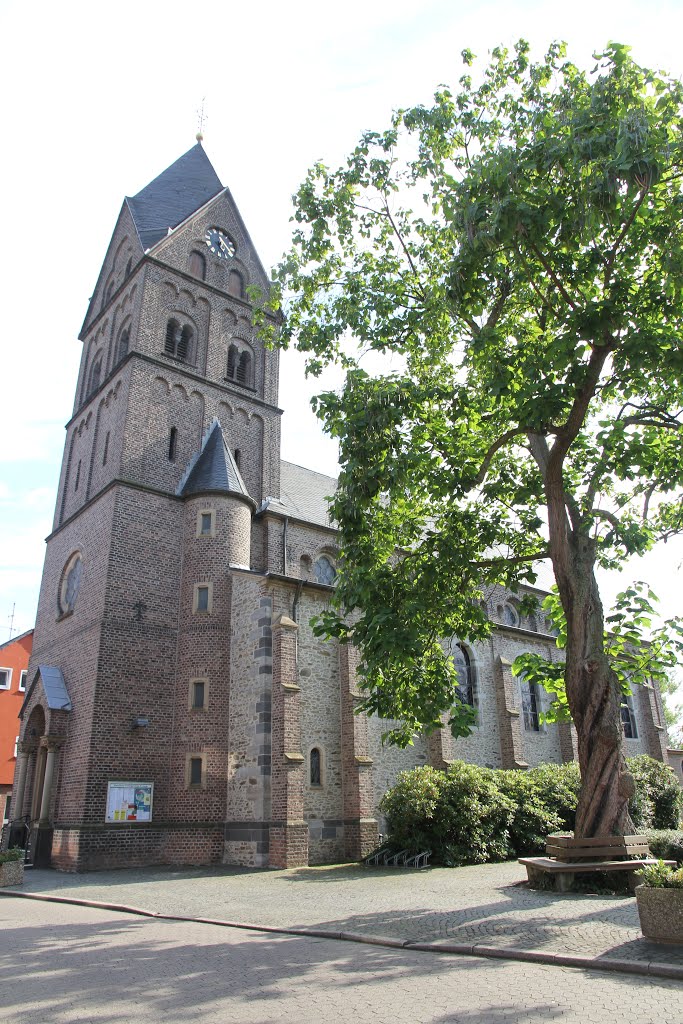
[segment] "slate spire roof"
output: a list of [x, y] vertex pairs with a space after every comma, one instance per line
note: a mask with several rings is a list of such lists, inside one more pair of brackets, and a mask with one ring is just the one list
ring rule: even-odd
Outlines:
[[215, 418], [205, 436], [199, 455], [190, 464], [186, 475], [178, 489], [178, 494], [184, 497], [195, 494], [210, 492], [221, 492], [242, 495], [253, 504], [233, 456], [226, 442], [220, 422]]
[[175, 227], [224, 189], [201, 144], [197, 144], [188, 151], [133, 197], [127, 197], [126, 201], [134, 220], [143, 249], [147, 250], [166, 235], [169, 227]]

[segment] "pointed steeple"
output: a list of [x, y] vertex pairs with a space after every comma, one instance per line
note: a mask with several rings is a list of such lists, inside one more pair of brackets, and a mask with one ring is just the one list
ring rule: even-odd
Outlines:
[[127, 197], [126, 202], [134, 220], [143, 250], [147, 250], [167, 234], [169, 228], [175, 227], [223, 190], [223, 186], [199, 141], [195, 146], [173, 163], [155, 179], [133, 197]]
[[178, 489], [178, 494], [185, 497], [195, 494], [210, 492], [219, 492], [239, 495], [247, 499], [250, 503], [255, 504], [249, 495], [234, 458], [227, 445], [219, 419], [214, 419], [205, 437], [199, 454], [189, 466], [187, 472]]

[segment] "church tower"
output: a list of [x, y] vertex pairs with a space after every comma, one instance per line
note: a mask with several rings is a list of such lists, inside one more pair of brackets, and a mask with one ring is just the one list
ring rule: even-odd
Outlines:
[[34, 822], [33, 847], [38, 861], [69, 869], [130, 863], [221, 860], [226, 809], [234, 571], [262, 567], [264, 522], [251, 531], [254, 513], [267, 497], [280, 494], [278, 353], [262, 345], [253, 327], [250, 287], [266, 292], [270, 285], [235, 203], [198, 143], [141, 191], [123, 203], [81, 331], [83, 350], [72, 417], [69, 421], [52, 532], [48, 540], [23, 724], [14, 809]]

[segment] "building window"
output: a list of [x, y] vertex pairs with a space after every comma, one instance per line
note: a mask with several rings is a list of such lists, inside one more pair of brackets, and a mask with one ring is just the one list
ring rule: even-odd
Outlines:
[[187, 764], [187, 783], [188, 787], [202, 787], [205, 781], [204, 774], [204, 764], [202, 756], [189, 756]]
[[14, 749], [13, 753], [13, 757], [16, 759], [18, 755], [19, 736], [16, 736], [15, 739]]
[[71, 613], [74, 609], [80, 586], [82, 571], [82, 562], [80, 553], [76, 552], [68, 561], [63, 572], [58, 601], [60, 614], [65, 615]]
[[322, 786], [322, 758], [320, 749], [316, 747], [311, 749], [309, 757], [310, 765], [310, 785], [318, 787]]
[[630, 739], [638, 739], [638, 733], [634, 709], [632, 696], [622, 695], [621, 702], [621, 718], [625, 738]]
[[315, 561], [313, 568], [316, 582], [327, 585], [333, 585], [337, 575], [336, 570], [330, 559], [323, 555]]
[[215, 536], [215, 514], [213, 510], [203, 510], [198, 513], [197, 522], [197, 536]]
[[244, 350], [240, 355], [238, 365], [237, 363], [236, 378], [238, 383], [244, 385], [249, 385], [251, 381], [251, 357], [249, 353]]
[[194, 591], [193, 612], [200, 613], [210, 613], [212, 609], [212, 585], [208, 583], [195, 584]]
[[542, 710], [537, 684], [520, 679], [520, 687], [524, 729], [528, 731], [541, 732], [541, 727], [540, 715]]
[[230, 270], [228, 277], [228, 293], [236, 297], [243, 298], [244, 296], [244, 284], [242, 275], [237, 270]]
[[102, 464], [106, 465], [108, 457], [108, 451], [110, 436], [109, 430], [106, 434], [103, 453]]
[[101, 380], [102, 362], [102, 358], [100, 355], [94, 362], [91, 367], [89, 374], [87, 393], [88, 398], [99, 388]]
[[74, 487], [74, 491], [77, 491], [79, 486], [81, 469], [82, 460], [78, 460], [77, 469]]
[[10, 689], [12, 673], [12, 668], [0, 668], [0, 690], [6, 690]]
[[235, 448], [234, 453], [234, 458], [235, 464], [238, 470], [241, 470], [241, 451], [239, 448]]
[[208, 682], [204, 679], [194, 679], [190, 681], [190, 708], [194, 710], [204, 710], [208, 702]]
[[462, 644], [456, 643], [452, 646], [451, 651], [458, 680], [457, 692], [462, 702], [471, 706], [476, 707], [475, 669], [468, 651]]
[[509, 602], [503, 606], [502, 613], [502, 619], [505, 625], [515, 627], [519, 627], [519, 615], [516, 608]]
[[177, 428], [171, 427], [169, 436], [168, 457], [169, 461], [174, 462], [176, 458], [177, 450]]
[[192, 327], [188, 324], [182, 325], [174, 318], [170, 318], [167, 324], [164, 345], [164, 349], [165, 353], [182, 361], [190, 361], [192, 354], [192, 345], [194, 334]]
[[120, 334], [118, 346], [118, 361], [122, 360], [127, 355], [129, 350], [130, 334], [130, 328], [126, 327]]
[[22, 670], [20, 674], [19, 687], [19, 691], [25, 692], [26, 688], [27, 676], [27, 670]]
[[128, 259], [125, 271], [125, 278], [129, 277], [131, 272], [133, 259], [132, 256]]
[[189, 272], [191, 275], [205, 281], [206, 271], [206, 261], [203, 255], [197, 251], [190, 252]]

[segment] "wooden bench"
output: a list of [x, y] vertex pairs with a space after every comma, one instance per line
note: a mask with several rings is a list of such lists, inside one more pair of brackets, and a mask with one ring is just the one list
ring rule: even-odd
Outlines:
[[[547, 838], [546, 857], [519, 858], [519, 863], [526, 866], [529, 883], [533, 885], [547, 875], [553, 877], [557, 891], [565, 892], [571, 889], [576, 874], [626, 872], [628, 886], [632, 892], [637, 883], [636, 872], [644, 867], [658, 863], [652, 856], [646, 838], [641, 836], [611, 836], [586, 839], [574, 839], [573, 835], [554, 835]], [[664, 861], [669, 865], [675, 865], [675, 861]]]

